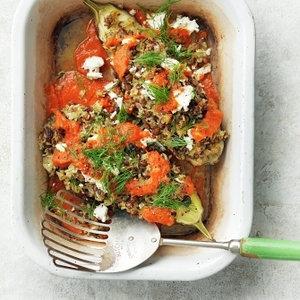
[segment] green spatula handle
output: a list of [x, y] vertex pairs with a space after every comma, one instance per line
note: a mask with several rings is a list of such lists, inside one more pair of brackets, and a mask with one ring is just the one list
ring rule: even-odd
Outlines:
[[245, 257], [254, 258], [266, 259], [283, 260], [289, 260], [300, 261], [300, 242], [281, 240], [276, 239], [260, 238], [253, 238], [250, 237], [241, 239], [240, 244], [240, 254]]

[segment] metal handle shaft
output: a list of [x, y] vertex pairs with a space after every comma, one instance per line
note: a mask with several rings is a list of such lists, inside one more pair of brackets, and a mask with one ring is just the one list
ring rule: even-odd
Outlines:
[[232, 240], [228, 242], [223, 242], [203, 241], [195, 241], [176, 239], [162, 238], [160, 241], [160, 245], [179, 246], [191, 246], [198, 247], [211, 248], [227, 250], [235, 254], [240, 254], [240, 240]]

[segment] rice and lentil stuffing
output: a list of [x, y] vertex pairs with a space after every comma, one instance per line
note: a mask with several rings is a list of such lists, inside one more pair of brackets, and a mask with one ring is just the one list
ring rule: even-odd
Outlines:
[[42, 152], [43, 164], [49, 176], [49, 190], [67, 189], [78, 195], [87, 203], [103, 203], [110, 211], [121, 209], [148, 221], [171, 226], [176, 222], [180, 223], [183, 216], [196, 207], [192, 199], [196, 194], [193, 178], [181, 168], [181, 162], [185, 161], [196, 167], [217, 163], [222, 152], [228, 134], [221, 127], [223, 114], [218, 108], [218, 95], [213, 83], [210, 60], [211, 50], [208, 43], [208, 31], [200, 20], [184, 14], [173, 14], [169, 8], [175, 3], [169, 1], [155, 11], [143, 11], [139, 9], [120, 9], [109, 4], [105, 5], [106, 11], [90, 21], [87, 30], [87, 38], [78, 45], [74, 55], [76, 69], [63, 71], [47, 86], [48, 106], [48, 117], [39, 135], [39, 144]]

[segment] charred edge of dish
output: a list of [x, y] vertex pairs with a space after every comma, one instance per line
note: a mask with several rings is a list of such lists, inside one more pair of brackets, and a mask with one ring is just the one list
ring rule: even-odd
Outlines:
[[58, 50], [61, 46], [59, 43], [59, 37], [64, 27], [79, 19], [80, 19], [84, 16], [90, 16], [91, 20], [93, 17], [93, 15], [89, 8], [86, 8], [85, 6], [82, 6], [78, 7], [72, 11], [67, 13], [58, 20], [52, 32], [51, 41], [51, 49], [53, 57], [52, 64], [52, 68], [56, 69], [57, 60], [56, 53], [57, 55]]

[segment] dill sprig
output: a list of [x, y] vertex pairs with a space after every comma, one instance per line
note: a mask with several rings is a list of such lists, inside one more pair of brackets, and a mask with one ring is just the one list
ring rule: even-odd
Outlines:
[[186, 146], [187, 144], [186, 139], [185, 141], [184, 137], [175, 136], [173, 137], [169, 140], [163, 143], [166, 147], [175, 148]]
[[169, 23], [169, 19], [171, 12], [169, 11], [170, 7], [181, 1], [179, 0], [167, 0], [164, 4], [159, 7], [155, 12], [155, 14], [161, 13], [165, 12], [166, 14], [164, 20], [162, 24], [159, 28], [159, 33], [155, 30], [152, 29], [153, 33], [150, 33], [150, 36], [155, 37], [162, 41], [166, 46], [166, 53], [170, 56], [174, 58], [179, 61], [182, 61], [190, 59], [194, 56], [200, 54], [194, 51], [194, 49], [188, 49], [184, 48], [182, 44], [176, 42], [174, 38], [170, 37], [169, 32], [170, 25]]
[[76, 187], [80, 184], [79, 183], [76, 178], [77, 177], [73, 176], [70, 178], [70, 183], [73, 191], [74, 189], [75, 191]]
[[84, 84], [82, 80], [82, 77], [79, 76], [81, 75], [77, 72], [75, 73], [76, 81], [77, 86], [81, 88], [84, 93], [87, 91], [87, 88]]
[[195, 120], [192, 119], [190, 120], [189, 121], [182, 129], [184, 132], [185, 130], [185, 132], [194, 127], [195, 123]]
[[81, 206], [81, 209], [88, 214], [89, 219], [92, 219], [93, 217], [94, 211], [97, 205], [96, 206], [96, 201], [93, 201], [93, 203], [88, 203], [87, 205], [83, 206]]
[[[162, 183], [159, 187], [158, 191], [154, 199], [153, 204], [154, 206], [168, 208], [176, 210], [182, 206], [186, 207], [188, 204], [184, 201], [177, 200], [175, 199], [174, 201], [174, 197], [180, 190], [180, 185], [174, 184], [166, 184]], [[176, 199], [180, 199], [178, 195]]]
[[124, 148], [119, 150], [115, 149], [115, 150], [110, 149], [106, 148], [95, 148], [82, 151], [84, 155], [88, 157], [91, 161], [93, 165], [98, 171], [102, 172], [100, 180], [102, 183], [108, 195], [110, 196], [112, 192], [111, 189], [111, 184], [115, 184], [114, 190], [117, 195], [122, 193], [128, 180], [134, 177], [130, 170], [126, 170], [123, 165], [125, 158]]
[[100, 180], [105, 190], [110, 197], [111, 195], [111, 184], [114, 183], [116, 184], [116, 192], [117, 194], [122, 192], [124, 188], [126, 183], [132, 176], [126, 167], [124, 167], [125, 155], [126, 155], [124, 142], [127, 138], [127, 135], [121, 136], [118, 135], [112, 127], [107, 134], [107, 141], [103, 147], [88, 149], [83, 150], [82, 153], [89, 159], [93, 166], [95, 171], [102, 175], [101, 176]]
[[122, 105], [118, 113], [117, 112], [117, 116], [116, 116], [118, 121], [121, 123], [123, 123], [127, 121], [129, 117], [129, 115], [126, 111], [125, 107], [122, 103]]
[[160, 65], [164, 60], [166, 56], [161, 54], [157, 51], [154, 50], [147, 53], [143, 54], [138, 57], [134, 59], [134, 62], [139, 64], [151, 67]]
[[98, 125], [102, 123], [104, 123], [105, 119], [103, 116], [100, 116], [100, 117], [94, 120], [85, 130], [81, 132], [80, 137], [83, 142], [87, 140], [91, 134], [92, 132], [96, 127]]
[[166, 87], [160, 87], [156, 85], [147, 83], [145, 83], [144, 86], [150, 95], [151, 96], [154, 98], [156, 103], [158, 104], [162, 104], [168, 102], [170, 98], [170, 90]]
[[179, 2], [181, 1], [179, 0], [168, 0], [163, 4], [157, 9], [156, 9], [155, 13], [158, 14], [156, 13], [167, 12], [170, 8], [172, 6], [173, 6]]
[[62, 206], [62, 202], [60, 200], [60, 203], [56, 197], [56, 193], [49, 189], [47, 189], [44, 193], [40, 195], [41, 203], [44, 208], [46, 207], [50, 209], [56, 209], [62, 214], [66, 214], [67, 211], [60, 206]]
[[119, 169], [123, 160], [123, 149], [119, 150], [115, 149], [115, 150], [110, 147], [104, 146], [106, 147], [100, 148], [95, 148], [83, 150], [83, 154], [87, 157], [89, 158], [93, 165], [96, 169], [103, 169], [108, 170], [113, 173], [118, 173], [117, 169]]
[[182, 46], [181, 44], [177, 44], [172, 38], [169, 38], [167, 51], [169, 55], [180, 61], [188, 60], [197, 55], [199, 54], [192, 49], [187, 49], [183, 47]]
[[70, 152], [76, 159], [78, 159], [78, 155], [77, 155], [76, 151], [72, 150], [74, 149], [69, 148], [65, 149]]
[[58, 80], [64, 76], [66, 72], [64, 71], [60, 71], [56, 76], [56, 80]]
[[129, 170], [124, 170], [126, 171], [122, 172], [115, 177], [113, 178], [112, 183], [114, 183], [116, 184], [115, 191], [116, 194], [119, 195], [124, 191], [126, 183], [132, 178], [133, 178], [133, 173]]
[[185, 65], [184, 65], [179, 64], [175, 65], [172, 71], [168, 74], [168, 78], [170, 82], [171, 87], [172, 86], [181, 79], [184, 71], [186, 67]]
[[43, 207], [54, 207], [55, 205], [55, 192], [49, 189], [48, 188], [45, 192], [40, 195], [40, 197], [41, 203]]

